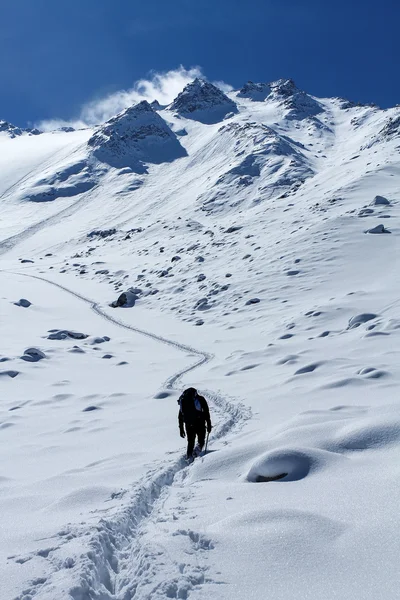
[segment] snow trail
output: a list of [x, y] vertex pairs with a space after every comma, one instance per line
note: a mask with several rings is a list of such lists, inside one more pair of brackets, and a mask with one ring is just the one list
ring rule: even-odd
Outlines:
[[[157, 521], [157, 513], [161, 511], [170, 489], [175, 484], [182, 487], [188, 467], [183, 455], [173, 461], [156, 466], [147, 472], [142, 485], [135, 485], [129, 495], [122, 491], [122, 504], [108, 517], [102, 518], [90, 533], [90, 541], [85, 543], [87, 550], [80, 555], [79, 560], [65, 558], [68, 544], [88, 534], [86, 527], [73, 526], [59, 533], [61, 547], [50, 551], [47, 556], [52, 572], [48, 578], [34, 581], [31, 587], [23, 591], [15, 600], [23, 600], [27, 597], [39, 600], [54, 600], [55, 594], [59, 599], [88, 600], [126, 600], [165, 597], [165, 586], [178, 592], [180, 577], [186, 590], [204, 583], [204, 575], [189, 578], [178, 570], [177, 576], [161, 585], [157, 583], [149, 596], [146, 589], [153, 573], [164, 565], [165, 558], [158, 552], [143, 552], [141, 537], [144, 524], [151, 519]], [[86, 303], [98, 316], [120, 327], [197, 356], [199, 360], [171, 375], [164, 384], [164, 388], [177, 390], [177, 384], [183, 376], [213, 359], [213, 355], [125, 323], [109, 315], [95, 301], [44, 277], [25, 273], [6, 271], [13, 274], [40, 280], [56, 287]], [[212, 441], [221, 439], [234, 430], [240, 429], [251, 416], [251, 410], [240, 403], [235, 403], [212, 391], [202, 390], [211, 402], [220, 420], [217, 426], [213, 428]], [[76, 585], [65, 591], [67, 596], [60, 596], [60, 581], [63, 571], [72, 569]], [[187, 534], [195, 550], [202, 550], [212, 544], [208, 539], [201, 543], [201, 535], [191, 531]], [[143, 585], [143, 593], [139, 590]]]

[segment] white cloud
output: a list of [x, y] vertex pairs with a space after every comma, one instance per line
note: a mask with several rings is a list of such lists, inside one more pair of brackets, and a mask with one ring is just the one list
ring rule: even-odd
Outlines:
[[[58, 119], [43, 121], [35, 126], [44, 131], [49, 131], [63, 127], [71, 126], [75, 128], [79, 128], [96, 125], [102, 123], [131, 105], [144, 100], [151, 102], [156, 99], [163, 105], [170, 103], [186, 85], [197, 77], [205, 78], [200, 67], [193, 67], [188, 70], [181, 66], [179, 68], [162, 73], [152, 72], [149, 78], [137, 81], [130, 89], [117, 91], [105, 97], [93, 100], [83, 105], [79, 117], [69, 121]], [[222, 81], [213, 82], [225, 92], [231, 91], [232, 87]]]
[[217, 80], [219, 81], [214, 81], [212, 82], [213, 84], [214, 85], [220, 89], [225, 93], [226, 93], [230, 92], [234, 90], [233, 86], [221, 80]]

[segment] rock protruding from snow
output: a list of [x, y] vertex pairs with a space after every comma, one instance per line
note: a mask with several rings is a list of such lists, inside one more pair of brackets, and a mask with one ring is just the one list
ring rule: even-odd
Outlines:
[[364, 233], [375, 234], [385, 234], [392, 233], [387, 229], [385, 228], [383, 224], [380, 224], [368, 230]]
[[266, 101], [279, 101], [288, 112], [285, 117], [287, 118], [295, 120], [300, 120], [317, 115], [323, 111], [321, 104], [308, 94], [297, 87], [292, 79], [280, 79], [280, 80], [270, 83], [271, 92]]
[[117, 168], [128, 167], [139, 173], [148, 172], [145, 163], [159, 164], [172, 161], [187, 154], [175, 135], [164, 120], [156, 113], [147, 101], [142, 101], [117, 115], [98, 128], [89, 140], [88, 144], [96, 158], [101, 161]]
[[38, 135], [42, 133], [40, 130], [27, 128], [27, 129], [17, 127], [6, 121], [0, 119], [0, 136], [6, 136], [12, 139], [24, 135]]
[[378, 195], [376, 195], [371, 205], [377, 206], [382, 205], [390, 205], [390, 203], [388, 199], [382, 196]]
[[81, 332], [79, 332], [68, 330], [51, 330], [51, 331], [47, 337], [47, 339], [52, 340], [62, 340], [70, 338], [75, 339], [84, 339], [88, 337], [88, 334], [85, 334]]
[[386, 140], [394, 138], [400, 137], [400, 116], [395, 117], [390, 117], [384, 126], [379, 133]]
[[230, 113], [237, 113], [237, 108], [236, 103], [229, 98], [216, 86], [202, 79], [196, 78], [193, 82], [189, 83], [176, 98], [172, 103], [169, 108], [180, 115], [207, 124], [211, 124], [216, 123], [222, 120]]
[[40, 349], [36, 348], [32, 347], [34, 348], [29, 348], [25, 350], [23, 355], [21, 357], [24, 361], [31, 362], [37, 362], [45, 358], [46, 358], [46, 356]]
[[268, 97], [271, 92], [271, 87], [269, 83], [253, 83], [252, 81], [248, 81], [239, 91], [237, 95], [238, 97], [247, 98], [255, 102], [259, 101], [259, 102], [263, 101]]
[[125, 292], [121, 293], [117, 300], [111, 303], [110, 306], [114, 308], [120, 307], [129, 308], [133, 307], [139, 298], [139, 294], [142, 292], [136, 288], [131, 288]]
[[17, 306], [24, 307], [22, 308], [27, 308], [31, 306], [31, 302], [29, 300], [22, 298], [20, 300], [14, 303]]

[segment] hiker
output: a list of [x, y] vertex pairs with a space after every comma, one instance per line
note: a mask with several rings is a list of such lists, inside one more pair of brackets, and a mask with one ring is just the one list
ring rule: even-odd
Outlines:
[[181, 395], [178, 401], [180, 406], [178, 418], [179, 424], [180, 436], [185, 439], [185, 428], [187, 439], [187, 459], [189, 460], [195, 456], [193, 455], [197, 435], [197, 443], [195, 455], [198, 455], [202, 450], [204, 446], [206, 429], [209, 434], [212, 429], [208, 404], [204, 397], [200, 396], [195, 388], [187, 388]]

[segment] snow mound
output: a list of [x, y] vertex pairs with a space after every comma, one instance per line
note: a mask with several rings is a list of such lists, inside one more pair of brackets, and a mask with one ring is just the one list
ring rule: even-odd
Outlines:
[[170, 105], [169, 109], [187, 118], [199, 121], [205, 124], [211, 124], [219, 122], [230, 113], [236, 113], [238, 109], [235, 103], [218, 88], [209, 82], [196, 78], [193, 82], [189, 83]]
[[391, 419], [382, 419], [378, 421], [370, 419], [349, 425], [340, 430], [335, 437], [334, 440], [341, 450], [365, 450], [382, 448], [386, 446], [395, 444], [400, 442], [400, 421], [395, 421]]
[[348, 325], [348, 329], [351, 329], [359, 327], [360, 325], [377, 318], [377, 315], [373, 313], [362, 313], [350, 318]]
[[178, 158], [185, 156], [186, 152], [181, 145], [175, 135], [164, 120], [155, 112], [147, 101], [143, 101], [120, 113], [98, 128], [89, 140], [88, 145], [94, 157], [104, 163], [117, 168], [128, 167], [138, 173], [147, 173], [146, 163], [158, 164], [172, 162]]
[[312, 449], [300, 449], [281, 448], [265, 453], [254, 462], [246, 477], [247, 481], [255, 483], [275, 481], [296, 481], [304, 478], [313, 470], [320, 469], [328, 460], [333, 458], [333, 454], [327, 451]]

